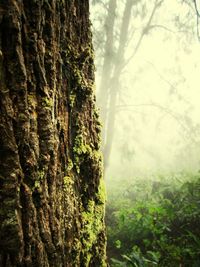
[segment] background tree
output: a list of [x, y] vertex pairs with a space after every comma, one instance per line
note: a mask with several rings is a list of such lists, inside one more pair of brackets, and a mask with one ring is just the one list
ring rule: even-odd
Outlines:
[[0, 266], [4, 267], [25, 266], [105, 266], [104, 199], [104, 194], [102, 181], [101, 158], [99, 151], [99, 127], [98, 116], [95, 110], [93, 50], [91, 43], [91, 37], [89, 15], [89, 5], [87, 0], [75, 1], [34, 1], [1, 0], [0, 5], [0, 187]]
[[[110, 11], [110, 5], [113, 1], [96, 1], [94, 8], [94, 29], [99, 81], [99, 104], [105, 128], [104, 147], [105, 160], [107, 165], [106, 176], [108, 195], [106, 219], [108, 238], [107, 254], [109, 262], [112, 267], [126, 266], [199, 266], [199, 246], [200, 234], [196, 226], [199, 222], [198, 202], [199, 196], [200, 137], [199, 100], [199, 49], [198, 36], [196, 32], [196, 17], [199, 12], [195, 10], [194, 1], [171, 0], [167, 1], [130, 1], [124, 0], [115, 2], [116, 6], [114, 12]], [[107, 24], [108, 18], [112, 17], [110, 30]], [[107, 47], [112, 50], [105, 59]], [[111, 163], [108, 166], [108, 157]]]
[[[114, 136], [115, 129], [116, 107], [118, 102], [117, 99], [119, 96], [121, 88], [121, 81], [124, 68], [128, 65], [129, 61], [133, 59], [141, 45], [142, 41], [146, 34], [150, 31], [152, 22], [157, 9], [161, 6], [163, 1], [155, 1], [152, 12], [151, 12], [147, 21], [143, 26], [131, 56], [127, 58], [126, 47], [127, 49], [129, 43], [132, 43], [133, 30], [130, 26], [134, 27], [133, 20], [134, 22], [134, 15], [139, 16], [143, 18], [146, 7], [146, 3], [138, 3], [138, 1], [125, 1], [121, 22], [116, 10], [119, 3], [115, 0], [110, 0], [108, 3], [107, 14], [105, 18], [105, 41], [103, 53], [103, 61], [101, 75], [101, 80], [99, 90], [99, 103], [104, 127], [103, 138], [104, 142], [103, 145], [105, 168], [106, 169], [108, 165]], [[142, 10], [138, 10], [138, 6], [142, 7]], [[115, 32], [117, 27], [119, 27], [119, 31]], [[102, 4], [101, 0], [99, 4]], [[135, 11], [133, 8], [135, 5]]]
[[[146, 120], [151, 121], [154, 115], [155, 124], [148, 127], [154, 127], [156, 135], [160, 135], [159, 127], [164, 125], [164, 121], [168, 118], [174, 122], [180, 130], [180, 142], [184, 142], [187, 138], [191, 138], [191, 143], [199, 143], [198, 138], [194, 138], [193, 129], [186, 121], [189, 116], [190, 120], [192, 116], [192, 104], [188, 100], [184, 90], [187, 85], [188, 75], [182, 62], [185, 57], [191, 53], [190, 45], [195, 43], [195, 38], [196, 24], [195, 20], [196, 12], [193, 4], [189, 9], [187, 3], [182, 1], [171, 2], [171, 9], [166, 1], [115, 1], [115, 8], [111, 11], [110, 7], [112, 2], [111, 0], [106, 2], [96, 1], [92, 9], [94, 28], [95, 43], [99, 81], [98, 101], [103, 122], [104, 130], [104, 138], [103, 146], [105, 165], [106, 169], [108, 169], [109, 175], [113, 175], [114, 165], [120, 166], [119, 159], [121, 158], [125, 159], [124, 155], [129, 155], [129, 160], [125, 163], [134, 165], [134, 160], [141, 151], [158, 167], [163, 164], [162, 157], [159, 152], [152, 151], [152, 147], [147, 147], [144, 143], [145, 138], [141, 139], [141, 134], [140, 130], [145, 128], [145, 121], [150, 113], [155, 114], [150, 118]], [[165, 54], [170, 51], [171, 46], [174, 52], [169, 53], [169, 59], [175, 61], [173, 65], [163, 67], [166, 61]], [[163, 94], [161, 103], [155, 92], [156, 90], [161, 91], [157, 94]], [[112, 23], [110, 28], [107, 25], [108, 17]], [[156, 38], [161, 46], [156, 48]], [[198, 123], [192, 122], [193, 126], [197, 129]], [[182, 110], [176, 109], [178, 105], [182, 106]], [[165, 18], [161, 15], [167, 10]], [[147, 75], [149, 80], [145, 85], [146, 77]], [[97, 23], [100, 16], [101, 18], [101, 23]], [[176, 12], [175, 10], [183, 10], [183, 12]], [[160, 83], [160, 90], [153, 88], [157, 88]], [[152, 88], [151, 92], [148, 92], [148, 88]], [[164, 52], [164, 46], [168, 43], [166, 47]], [[157, 49], [158, 55], [155, 54]], [[111, 164], [108, 163], [110, 158]], [[163, 54], [159, 53], [163, 50]], [[159, 59], [163, 58], [159, 63]], [[193, 155], [198, 154], [197, 151]], [[104, 15], [104, 22], [102, 18]]]

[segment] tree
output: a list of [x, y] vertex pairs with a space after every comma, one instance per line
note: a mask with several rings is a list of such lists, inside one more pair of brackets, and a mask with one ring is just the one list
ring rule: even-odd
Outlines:
[[[156, 0], [151, 3], [150, 4], [145, 2], [127, 0], [125, 1], [121, 19], [116, 15], [119, 3], [117, 0], [108, 0], [107, 16], [105, 18], [105, 44], [99, 45], [104, 48], [103, 58], [104, 58], [100, 76], [101, 76], [101, 80], [99, 88], [99, 102], [102, 120], [104, 125], [103, 140], [103, 148], [105, 172], [109, 165], [109, 161], [115, 133], [115, 125], [117, 114], [116, 114], [120, 91], [124, 90], [122, 83], [123, 72], [136, 55], [144, 39], [152, 29], [161, 25], [152, 25], [157, 12], [164, 2], [163, 0]], [[133, 37], [135, 29], [132, 20], [136, 19], [138, 16], [142, 22], [141, 31], [134, 42]], [[130, 43], [133, 43], [132, 53], [127, 57], [126, 49]], [[146, 11], [147, 7], [150, 9], [150, 14]], [[116, 35], [116, 28], [119, 28]], [[145, 22], [142, 20], [146, 17]], [[102, 5], [101, 0], [100, 3]], [[153, 2], [153, 6], [151, 6]]]
[[[94, 5], [92, 11], [94, 19], [94, 35], [97, 60], [98, 73], [99, 79], [98, 102], [104, 127], [103, 138], [103, 147], [106, 177], [113, 175], [116, 176], [114, 173], [115, 165], [121, 166], [120, 162], [116, 164], [117, 158], [121, 158], [125, 159], [125, 152], [122, 147], [126, 147], [133, 151], [134, 148], [135, 153], [130, 153], [133, 163], [137, 160], [138, 154], [142, 151], [157, 165], [157, 159], [162, 162], [160, 153], [151, 153], [141, 138], [141, 134], [136, 129], [138, 124], [145, 121], [148, 116], [148, 108], [157, 109], [158, 121], [155, 125], [155, 131], [160, 135], [159, 131], [156, 130], [156, 125], [161, 125], [161, 121], [167, 116], [173, 118], [184, 131], [180, 130], [180, 139], [184, 138], [185, 133], [193, 136], [193, 130], [185, 124], [184, 115], [182, 111], [178, 114], [175, 106], [170, 99], [175, 98], [178, 105], [191, 106], [189, 102], [186, 103], [183, 91], [182, 90], [188, 75], [184, 76], [184, 64], [180, 62], [184, 59], [180, 56], [176, 56], [176, 61], [177, 77], [167, 74], [150, 56], [151, 60], [147, 60], [149, 56], [145, 54], [145, 51], [149, 51], [151, 46], [148, 44], [157, 37], [165, 43], [170, 40], [182, 47], [182, 51], [186, 56], [191, 41], [195, 39], [194, 35], [195, 15], [198, 19], [198, 7], [195, 8], [194, 1], [176, 1], [173, 3], [181, 8], [173, 8], [170, 4], [163, 0], [143, 1], [120, 1], [109, 0], [105, 1], [93, 1]], [[141, 98], [137, 103], [137, 86], [143, 83], [146, 74], [150, 74], [150, 70], [156, 74], [158, 83], [162, 81], [163, 85], [161, 91], [166, 92], [166, 103], [162, 104], [149, 98], [147, 101]], [[169, 10], [169, 16], [165, 17], [161, 16], [166, 9]], [[128, 141], [128, 133], [132, 133], [130, 138]], [[147, 90], [144, 86], [140, 92]], [[123, 165], [125, 171], [128, 166]], [[178, 47], [177, 54], [181, 51]], [[142, 111], [145, 106], [147, 111]], [[116, 156], [120, 153], [121, 157]], [[179, 10], [183, 8], [183, 12]], [[144, 122], [143, 127], [146, 127]]]
[[67, 1], [46, 0], [36, 1], [1, 0], [0, 5], [0, 187], [0, 266], [8, 267], [21, 266], [56, 266], [105, 266], [104, 197], [101, 163], [101, 156], [99, 152], [100, 136], [100, 127], [95, 107], [93, 50], [91, 42], [91, 36], [89, 16], [89, 5], [87, 0]]

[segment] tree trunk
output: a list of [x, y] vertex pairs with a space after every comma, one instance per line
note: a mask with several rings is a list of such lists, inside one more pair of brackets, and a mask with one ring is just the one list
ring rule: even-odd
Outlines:
[[99, 90], [99, 103], [101, 115], [101, 119], [104, 125], [103, 130], [103, 147], [104, 147], [106, 140], [106, 121], [108, 109], [108, 101], [109, 97], [108, 94], [108, 90], [110, 86], [113, 67], [114, 61], [114, 27], [116, 15], [117, 4], [117, 0], [110, 0], [109, 3], [107, 16], [105, 20], [105, 24], [106, 40], [104, 50], [104, 59], [102, 69], [100, 85]]
[[0, 7], [0, 267], [27, 266], [46, 267], [105, 266], [104, 195], [101, 165], [101, 156], [99, 152], [99, 135], [100, 127], [98, 121], [98, 116], [95, 110], [95, 101], [93, 89], [94, 77], [93, 54], [91, 38], [88, 0], [28, 0], [0, 0]]
[[[114, 45], [115, 41], [114, 34], [114, 22], [115, 20], [114, 13], [112, 13], [116, 11], [117, 4], [117, 0], [110, 0], [109, 4], [108, 13], [106, 21], [110, 21], [110, 26], [106, 36], [107, 37], [106, 42], [104, 48], [104, 61], [102, 73], [100, 90], [99, 97], [99, 102], [101, 109], [102, 116], [104, 127], [104, 132], [103, 134], [104, 138], [103, 143], [104, 165], [104, 171], [106, 177], [106, 170], [108, 169], [111, 152], [114, 139], [115, 131], [116, 111], [118, 98], [121, 87], [120, 81], [123, 71], [132, 59], [133, 60], [139, 49], [145, 36], [151, 28], [151, 25], [157, 10], [162, 6], [163, 0], [156, 0], [154, 4], [153, 9], [144, 27], [141, 32], [140, 36], [136, 43], [135, 47], [131, 56], [126, 60], [125, 55], [126, 46], [129, 41], [129, 31], [131, 20], [132, 10], [136, 2], [130, 0], [126, 0], [119, 35], [119, 41], [118, 48], [115, 54], [115, 58], [108, 56], [114, 54]], [[105, 86], [103, 89], [103, 83]]]
[[104, 157], [105, 171], [106, 171], [109, 164], [110, 155], [113, 142], [115, 129], [116, 111], [117, 98], [120, 90], [120, 76], [122, 71], [125, 58], [125, 50], [128, 39], [128, 32], [131, 19], [131, 13], [133, 5], [134, 4], [132, 0], [127, 0], [125, 5], [120, 32], [119, 43], [118, 49], [116, 54], [116, 58], [113, 72], [113, 76], [110, 79], [109, 89], [110, 97], [108, 101], [108, 113], [106, 119], [106, 136], [104, 148]]

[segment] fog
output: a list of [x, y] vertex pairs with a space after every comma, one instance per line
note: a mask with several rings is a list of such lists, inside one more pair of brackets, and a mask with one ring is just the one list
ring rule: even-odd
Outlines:
[[[100, 109], [100, 115], [103, 126], [102, 148], [104, 152], [106, 181], [129, 178], [136, 176], [148, 176], [153, 174], [186, 171], [191, 172], [200, 170], [200, 74], [199, 70], [200, 64], [200, 44], [198, 36], [198, 25], [195, 7], [192, 1], [183, 1], [173, 0], [153, 1], [108, 0], [104, 1], [91, 1], [91, 15], [95, 53], [96, 72], [97, 102]], [[108, 15], [112, 11], [110, 23], [108, 24]], [[130, 12], [124, 15], [126, 5], [130, 5], [126, 12]], [[102, 77], [104, 70], [109, 67], [104, 74], [108, 77]], [[105, 84], [103, 93], [101, 83]], [[114, 21], [113, 29], [108, 30], [112, 25]]]

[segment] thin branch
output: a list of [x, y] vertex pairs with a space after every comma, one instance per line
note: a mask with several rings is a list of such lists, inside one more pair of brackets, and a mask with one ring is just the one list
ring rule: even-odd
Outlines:
[[196, 13], [199, 18], [200, 16], [200, 12], [198, 10], [197, 4], [196, 0], [193, 0], [194, 2]]
[[199, 24], [200, 12], [198, 10], [197, 4], [196, 0], [193, 0], [194, 2], [195, 9], [196, 13], [196, 17], [197, 31], [197, 35], [199, 42], [200, 40]]
[[184, 129], [186, 133], [190, 134], [190, 137], [193, 142], [193, 143], [198, 144], [198, 143], [194, 137], [192, 136], [193, 132], [192, 132], [188, 129], [182, 121], [181, 123], [182, 116], [179, 114], [175, 114], [173, 111], [166, 107], [163, 107], [163, 106], [156, 103], [145, 103], [143, 104], [124, 105], [120, 105], [116, 106], [116, 110], [117, 108], [119, 113], [119, 111], [124, 111], [124, 109], [138, 107], [152, 107], [157, 108], [169, 115], [177, 121], [180, 126]]
[[180, 98], [186, 103], [190, 105], [192, 104], [187, 100], [184, 98], [179, 94], [178, 93], [177, 87], [164, 77], [163, 76], [158, 70], [152, 62], [145, 60], [145, 62], [152, 66], [152, 67], [161, 80], [163, 81], [171, 87], [176, 94], [178, 98]]
[[122, 67], [122, 69], [126, 67], [129, 63], [135, 56], [139, 48], [146, 33], [147, 33], [146, 30], [147, 29], [149, 28], [153, 19], [154, 15], [156, 11], [161, 5], [163, 2], [163, 0], [159, 1], [157, 1], [159, 0], [155, 1], [155, 4], [153, 8], [152, 12], [146, 25], [142, 31], [141, 35], [137, 43], [133, 53], [124, 63]]
[[197, 26], [196, 25], [197, 29], [197, 36], [199, 41], [200, 41], [200, 37], [199, 26], [199, 16], [200, 15], [196, 16], [196, 20]]
[[175, 34], [176, 32], [163, 25], [157, 24], [153, 25], [152, 24], [149, 28], [149, 30], [155, 28], [161, 28], [165, 30]]

